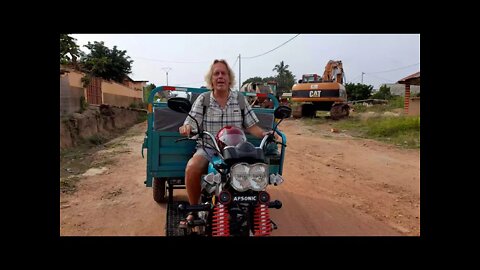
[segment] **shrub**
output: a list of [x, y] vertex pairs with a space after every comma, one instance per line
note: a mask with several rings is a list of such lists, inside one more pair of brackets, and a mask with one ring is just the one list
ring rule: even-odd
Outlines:
[[83, 113], [88, 107], [88, 103], [83, 95], [82, 97], [81, 95], [80, 100], [80, 108], [79, 113]]
[[372, 95], [371, 98], [376, 99], [383, 99], [388, 100], [392, 98], [393, 97], [390, 91], [390, 87], [385, 86], [387, 85], [382, 85], [379, 90], [379, 91]]

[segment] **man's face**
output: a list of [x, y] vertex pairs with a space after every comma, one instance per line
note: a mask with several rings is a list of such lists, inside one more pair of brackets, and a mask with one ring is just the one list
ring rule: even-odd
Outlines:
[[215, 63], [213, 66], [212, 83], [213, 89], [223, 91], [225, 91], [229, 89], [230, 80], [228, 70], [224, 63], [218, 62], [220, 63]]

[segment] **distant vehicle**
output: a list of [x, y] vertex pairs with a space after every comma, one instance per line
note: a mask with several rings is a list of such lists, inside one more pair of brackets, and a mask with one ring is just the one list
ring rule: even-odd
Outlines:
[[171, 91], [170, 96], [171, 97], [180, 97], [189, 99], [189, 96], [187, 92], [181, 91]]
[[260, 94], [260, 96], [256, 95], [248, 96], [247, 94], [247, 99], [249, 103], [252, 107], [273, 108], [273, 102], [266, 96], [269, 94], [273, 94], [278, 100], [277, 91], [277, 82], [273, 81], [268, 81], [267, 83], [259, 82], [253, 82], [245, 83], [240, 89], [241, 92], [245, 92], [254, 93]]
[[347, 97], [346, 90], [343, 84], [344, 73], [343, 70], [342, 62], [330, 60], [325, 67], [323, 76], [316, 74], [304, 74], [297, 84], [293, 85], [291, 93], [292, 93], [291, 101], [299, 103], [292, 115], [297, 118], [302, 117], [314, 117], [317, 111], [330, 111], [330, 117], [333, 119], [337, 119], [348, 116], [350, 107], [347, 103]]

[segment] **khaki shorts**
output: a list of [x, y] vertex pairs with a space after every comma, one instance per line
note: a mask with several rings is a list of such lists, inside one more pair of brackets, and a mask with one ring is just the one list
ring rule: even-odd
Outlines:
[[212, 158], [217, 151], [206, 147], [205, 150], [201, 147], [198, 147], [194, 155], [200, 155], [206, 159], [210, 162], [212, 161]]

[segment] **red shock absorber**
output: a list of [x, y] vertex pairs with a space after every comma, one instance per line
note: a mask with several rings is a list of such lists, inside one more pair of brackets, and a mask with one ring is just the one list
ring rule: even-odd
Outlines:
[[271, 233], [272, 229], [268, 205], [263, 203], [261, 203], [256, 206], [254, 214], [254, 236], [269, 236]]
[[226, 205], [219, 203], [217, 203], [214, 208], [212, 220], [212, 236], [230, 236], [230, 232], [229, 217], [228, 209]]

